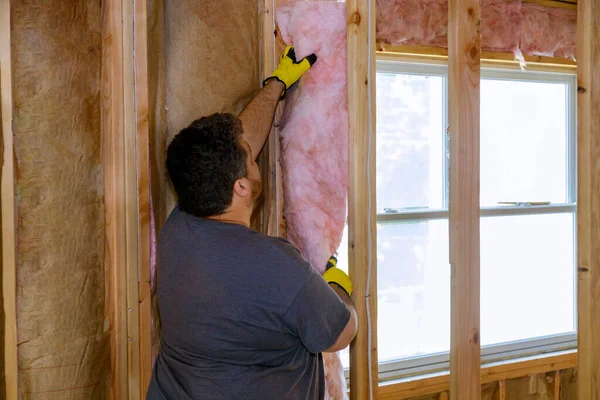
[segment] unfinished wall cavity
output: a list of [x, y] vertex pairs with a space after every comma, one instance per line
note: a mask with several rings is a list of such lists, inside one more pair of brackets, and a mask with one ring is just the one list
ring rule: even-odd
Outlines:
[[[165, 17], [166, 97], [166, 130], [167, 144], [183, 128], [196, 119], [217, 112], [229, 112], [238, 114], [260, 87], [258, 28], [258, 0], [212, 0], [199, 2], [195, 0], [163, 0]], [[166, 209], [170, 210], [174, 204], [173, 196], [168, 196]]]
[[[481, 50], [514, 53], [518, 58], [522, 58], [522, 54], [540, 56], [551, 56], [575, 59], [576, 20], [576, 9], [548, 7], [533, 3], [526, 3], [519, 0], [508, 1], [500, 0], [483, 0], [481, 8]], [[447, 48], [448, 6], [447, 0], [377, 0], [377, 40], [392, 45], [414, 45]]]
[[104, 321], [105, 289], [103, 256], [104, 244], [103, 192], [100, 125], [101, 21], [101, 0], [53, 0], [35, 2], [11, 1], [11, 37], [14, 115], [14, 148], [15, 152], [18, 220], [17, 231], [17, 301], [19, 398], [36, 399], [106, 399], [107, 378], [109, 374], [109, 343]]
[[[153, 236], [157, 236], [165, 219], [176, 201], [164, 168], [166, 146], [177, 133], [195, 119], [217, 112], [229, 112], [237, 115], [260, 88], [262, 79], [259, 70], [258, 0], [212, 0], [199, 2], [194, 0], [148, 0], [148, 38], [149, 60], [148, 71], [151, 147], [150, 151], [153, 219]], [[153, 296], [153, 319], [157, 316], [156, 298]], [[155, 261], [155, 246], [152, 246], [152, 260]], [[152, 262], [152, 276], [155, 277], [155, 267]], [[156, 343], [157, 333], [156, 326], [153, 333]]]

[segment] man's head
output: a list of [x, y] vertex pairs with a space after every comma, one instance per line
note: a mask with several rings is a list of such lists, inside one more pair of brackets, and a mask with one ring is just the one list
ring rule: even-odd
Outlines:
[[181, 210], [199, 217], [217, 216], [231, 209], [251, 210], [261, 190], [260, 174], [249, 146], [242, 138], [243, 129], [240, 120], [230, 114], [214, 114], [193, 122], [176, 136], [168, 147], [166, 164], [169, 176], [176, 192]]

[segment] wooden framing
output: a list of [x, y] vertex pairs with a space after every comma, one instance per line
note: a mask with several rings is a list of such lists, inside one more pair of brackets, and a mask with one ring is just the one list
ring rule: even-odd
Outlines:
[[137, 128], [137, 179], [138, 227], [139, 248], [138, 253], [139, 262], [138, 293], [138, 302], [132, 306], [138, 307], [139, 323], [139, 359], [140, 381], [140, 399], [145, 400], [152, 373], [152, 340], [151, 333], [152, 329], [151, 312], [151, 268], [150, 264], [151, 240], [150, 220], [151, 216], [150, 201], [151, 184], [150, 179], [150, 142], [149, 119], [148, 79], [147, 10], [147, 0], [135, 0], [135, 38], [135, 87], [136, 105], [135, 109]]
[[[265, 202], [263, 206], [261, 226], [264, 233], [273, 236], [285, 236], [285, 225], [283, 217], [283, 185], [281, 167], [279, 160], [280, 148], [280, 141], [278, 129], [274, 126], [260, 157], [260, 169], [262, 173], [264, 185], [264, 196]], [[276, 67], [279, 51], [276, 38], [275, 8], [278, 3], [277, 0], [260, 0], [259, 5], [260, 48], [261, 56], [261, 78], [265, 78], [271, 74]], [[281, 103], [276, 111], [275, 126], [281, 115], [282, 108]]]
[[[441, 48], [422, 46], [391, 46], [384, 43], [378, 43], [377, 48], [377, 60], [394, 61], [413, 63], [422, 63], [448, 65], [448, 50]], [[575, 73], [577, 68], [576, 63], [568, 59], [554, 57], [534, 56], [523, 56], [526, 64], [523, 68], [528, 71]], [[506, 53], [481, 51], [481, 68], [496, 68], [521, 70], [522, 66], [514, 57], [513, 53]]]
[[559, 371], [555, 371], [554, 378], [554, 388], [555, 400], [560, 400], [560, 385], [561, 381], [560, 370]]
[[480, 14], [480, 0], [450, 0], [448, 6], [448, 78], [449, 94], [450, 170], [449, 233], [451, 276], [451, 300], [450, 397], [454, 400], [476, 400], [481, 397], [480, 368], [480, 220], [479, 162], [480, 110], [480, 34], [479, 30]]
[[375, 0], [347, 0], [347, 55], [349, 134], [349, 189], [348, 200], [349, 272], [354, 284], [353, 299], [358, 313], [358, 333], [350, 348], [350, 396], [352, 400], [377, 398], [378, 388], [377, 319], [377, 279], [375, 189], [375, 151], [376, 147], [375, 118]]
[[16, 226], [15, 191], [15, 164], [13, 147], [12, 112], [11, 53], [10, 26], [10, 0], [0, 0], [0, 130], [2, 134], [3, 151], [2, 158], [1, 204], [2, 214], [2, 296], [4, 307], [4, 374], [6, 392], [5, 393], [6, 399], [14, 399], [18, 398], [17, 361], [17, 327], [16, 304]]
[[[577, 351], [565, 351], [556, 354], [528, 357], [517, 361], [513, 360], [488, 364], [483, 366], [480, 373], [481, 385], [497, 381], [501, 383], [507, 380], [533, 375], [573, 368], [577, 363]], [[379, 400], [397, 400], [429, 395], [450, 390], [450, 375], [447, 371], [425, 377], [408, 378], [399, 382], [383, 383], [379, 389]]]
[[108, 317], [111, 335], [111, 368], [110, 399], [127, 398], [128, 373], [127, 356], [127, 315], [123, 311], [121, 305], [126, 303], [126, 284], [127, 280], [126, 269], [126, 232], [122, 229], [125, 225], [124, 155], [122, 137], [124, 128], [123, 81], [123, 28], [121, 2], [117, 0], [110, 0], [103, 4], [103, 37], [102, 50], [103, 56], [102, 79], [102, 123], [104, 179], [105, 225], [106, 313]]
[[577, 24], [578, 94], [578, 211], [577, 216], [578, 238], [578, 345], [580, 350], [578, 360], [578, 399], [600, 399], [600, 337], [598, 325], [600, 318], [600, 242], [600, 165], [597, 161], [600, 157], [600, 115], [598, 111], [600, 104], [600, 54], [597, 42], [600, 35], [600, 0], [583, 0], [578, 3]]
[[506, 400], [506, 385], [504, 380], [500, 381], [499, 382], [499, 400]]
[[151, 360], [149, 262], [150, 255], [149, 204], [149, 158], [146, 29], [146, 2], [142, 0], [134, 2], [122, 2], [118, 0], [109, 0], [103, 6], [103, 57], [102, 80], [103, 110], [102, 114], [104, 167], [106, 244], [105, 248], [107, 313], [111, 332], [111, 373], [110, 396], [114, 399], [143, 399], [150, 377]]

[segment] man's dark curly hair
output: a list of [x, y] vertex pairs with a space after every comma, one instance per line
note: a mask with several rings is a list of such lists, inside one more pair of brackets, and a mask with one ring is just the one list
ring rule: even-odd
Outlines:
[[241, 178], [247, 176], [247, 154], [241, 143], [241, 136], [243, 132], [241, 121], [231, 114], [218, 113], [196, 120], [178, 133], [168, 147], [166, 163], [168, 173], [178, 198], [179, 208], [183, 211], [198, 217], [207, 217], [221, 214], [232, 204], [234, 183]]

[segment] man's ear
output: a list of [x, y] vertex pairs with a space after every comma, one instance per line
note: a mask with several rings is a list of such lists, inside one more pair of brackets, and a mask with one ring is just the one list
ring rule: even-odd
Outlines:
[[248, 179], [244, 178], [239, 178], [234, 184], [234, 193], [238, 195], [240, 197], [246, 197], [251, 195], [251, 187], [250, 182]]

